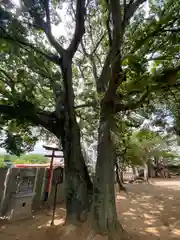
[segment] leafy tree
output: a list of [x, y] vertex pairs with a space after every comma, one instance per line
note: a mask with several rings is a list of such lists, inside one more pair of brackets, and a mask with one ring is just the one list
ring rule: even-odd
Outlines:
[[[88, 20], [89, 27], [82, 42], [82, 61], [84, 61], [84, 55], [91, 66], [91, 71], [96, 85], [97, 97], [100, 107], [100, 118], [98, 132], [98, 153], [94, 186], [95, 190], [94, 213], [94, 218], [97, 219], [97, 228], [102, 230], [102, 232], [112, 230], [116, 233], [117, 219], [115, 208], [113, 187], [114, 181], [114, 168], [115, 162], [113, 145], [112, 140], [112, 125], [114, 125], [114, 116], [120, 112], [123, 113], [137, 109], [146, 103], [155, 99], [157, 95], [161, 96], [175, 86], [178, 78], [178, 72], [180, 68], [177, 58], [177, 47], [178, 43], [177, 28], [179, 19], [177, 14], [178, 4], [171, 1], [164, 1], [159, 8], [156, 3], [151, 2], [149, 18], [145, 18], [144, 9], [139, 7], [146, 1], [124, 1], [124, 4], [118, 1], [102, 1], [98, 9], [92, 8], [91, 16]], [[162, 47], [164, 39], [167, 43], [166, 48]], [[150, 68], [149, 63], [154, 64], [155, 67]], [[107, 214], [113, 212], [113, 218]], [[86, 68], [82, 74], [89, 72]], [[102, 28], [98, 28], [101, 21]], [[111, 201], [111, 205], [105, 203]], [[107, 205], [107, 209], [103, 208]], [[106, 174], [106, 179], [103, 178]]]
[[17, 159], [13, 162], [16, 163], [32, 163], [36, 164], [34, 163], [40, 164], [47, 163], [48, 161], [48, 159], [42, 155], [38, 154], [27, 154], [25, 155], [21, 155], [20, 158]]
[[[123, 235], [123, 231], [118, 222], [115, 205], [114, 182], [114, 167], [116, 162], [113, 131], [117, 114], [124, 115], [137, 110], [144, 104], [148, 106], [150, 102], [159, 99], [171, 89], [177, 88], [179, 65], [177, 53], [179, 41], [178, 29], [179, 23], [179, 1], [160, 1], [161, 5], [150, 1], [148, 18], [146, 18], [142, 5], [146, 0], [121, 1], [117, 0], [101, 1], [90, 1], [75, 1], [68, 1], [66, 6], [70, 14], [75, 20], [75, 31], [72, 39], [67, 38], [73, 35], [69, 32], [65, 42], [53, 36], [52, 31], [52, 24], [59, 21], [57, 12], [62, 5], [55, 1], [23, 1], [20, 9], [15, 9], [5, 1], [1, 7], [1, 46], [5, 60], [1, 77], [2, 81], [2, 104], [0, 108], [2, 115], [2, 121], [16, 119], [22, 123], [32, 123], [25, 126], [28, 131], [34, 126], [41, 126], [52, 133], [61, 140], [64, 152], [67, 189], [67, 219], [80, 219], [82, 214], [89, 206], [87, 197], [92, 191], [92, 186], [81, 151], [80, 140], [80, 127], [85, 136], [90, 130], [98, 140], [98, 154], [95, 174], [93, 212], [95, 229], [99, 232], [108, 232], [113, 239]], [[81, 93], [77, 93], [78, 86], [77, 81], [82, 78], [85, 87]], [[92, 116], [92, 126], [86, 127], [90, 116]], [[25, 74], [19, 74], [22, 64]], [[85, 128], [82, 123], [83, 113], [85, 117]], [[92, 129], [96, 129], [99, 123], [98, 134]], [[153, 103], [147, 110], [151, 111]], [[11, 81], [11, 75], [13, 71], [13, 81]], [[86, 23], [85, 20], [85, 9], [86, 11]], [[80, 105], [85, 107], [80, 109]], [[74, 93], [79, 99], [75, 98]], [[29, 87], [30, 91], [26, 91]]]
[[116, 147], [117, 163], [119, 167], [120, 171], [124, 171], [127, 166], [135, 167], [138, 166], [142, 166], [148, 163], [148, 165], [153, 163], [154, 158], [164, 159], [174, 155], [171, 149], [173, 142], [168, 133], [165, 132], [165, 128], [156, 130], [151, 130], [152, 127], [157, 128], [155, 124], [155, 119], [151, 122], [150, 120], [148, 124], [144, 124], [145, 117], [141, 117], [142, 121], [140, 122], [134, 118], [134, 125], [132, 119], [125, 120], [121, 121], [121, 126], [118, 126], [116, 133], [116, 141], [115, 143]]
[[[82, 214], [89, 206], [89, 198], [92, 191], [92, 184], [82, 155], [80, 143], [80, 131], [76, 119], [74, 100], [74, 92], [72, 78], [72, 60], [80, 42], [85, 30], [84, 28], [86, 1], [79, 1], [73, 1], [73, 7], [75, 4], [76, 20], [74, 33], [69, 42], [68, 47], [59, 39], [53, 36], [52, 31], [53, 24], [59, 24], [61, 20], [57, 12], [64, 6], [57, 1], [20, 1], [20, 6], [14, 5], [9, 1], [3, 1], [0, 9], [1, 13], [0, 24], [1, 48], [3, 52], [1, 75], [0, 74], [2, 87], [1, 92], [2, 95], [0, 108], [2, 124], [6, 123], [8, 136], [6, 146], [10, 146], [19, 155], [22, 151], [18, 152], [17, 140], [21, 143], [30, 143], [35, 134], [30, 134], [31, 139], [24, 139], [20, 133], [12, 134], [13, 130], [11, 128], [13, 118], [15, 129], [20, 126], [28, 138], [33, 126], [39, 126], [44, 128], [53, 134], [60, 140], [63, 147], [65, 161], [66, 183], [66, 195], [67, 219], [72, 220], [80, 220]], [[71, 1], [67, 1], [67, 7], [70, 7]], [[11, 141], [8, 135], [11, 135]]]
[[0, 155], [0, 167], [7, 167], [7, 162], [9, 166], [10, 165], [12, 165], [10, 164], [14, 163], [12, 162], [18, 158], [16, 156], [8, 155]]
[[149, 167], [152, 162], [152, 157], [162, 154], [163, 147], [165, 147], [165, 143], [161, 137], [161, 136], [156, 133], [156, 132], [148, 130], [149, 129], [142, 129], [132, 135], [132, 141], [134, 142], [136, 146], [139, 150], [139, 158], [141, 162], [141, 165], [144, 165], [144, 175], [145, 181], [148, 181], [149, 173]]

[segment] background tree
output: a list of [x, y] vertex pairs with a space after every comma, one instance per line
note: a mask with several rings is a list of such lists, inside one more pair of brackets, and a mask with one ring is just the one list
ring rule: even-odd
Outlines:
[[14, 155], [0, 155], [0, 167], [5, 167], [5, 163], [3, 163], [7, 160], [11, 162], [12, 163], [19, 164], [17, 163], [24, 164], [39, 164], [48, 163], [49, 159], [40, 154], [22, 154], [22, 155], [18, 157]]

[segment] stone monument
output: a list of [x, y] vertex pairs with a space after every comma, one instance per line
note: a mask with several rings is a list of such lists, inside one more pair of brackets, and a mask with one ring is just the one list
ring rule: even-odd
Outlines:
[[10, 221], [20, 220], [32, 217], [32, 202], [34, 194], [35, 194], [33, 190], [34, 186], [34, 181], [36, 173], [36, 169], [20, 169], [19, 173], [15, 179], [16, 183], [16, 192], [11, 195], [8, 208], [7, 214]]

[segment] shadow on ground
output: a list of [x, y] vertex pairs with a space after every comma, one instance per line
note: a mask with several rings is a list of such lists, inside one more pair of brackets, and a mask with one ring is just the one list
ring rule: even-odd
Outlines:
[[[117, 210], [120, 221], [123, 225], [126, 231], [129, 233], [133, 240], [175, 240], [180, 239], [180, 180], [175, 181], [169, 180], [164, 181], [155, 181], [151, 184], [127, 184], [126, 186], [128, 193], [123, 193], [117, 194]], [[0, 221], [0, 239], [5, 240], [34, 240], [38, 239], [49, 240], [70, 240], [75, 239], [82, 240], [86, 239], [88, 231], [88, 223], [83, 224], [78, 229], [70, 225], [61, 227], [63, 226], [65, 217], [65, 211], [64, 206], [58, 206], [56, 211], [55, 226], [51, 227], [50, 226], [52, 215], [52, 211], [46, 211], [36, 214], [33, 219], [23, 221], [19, 221], [9, 224]], [[96, 240], [105, 239], [97, 236]]]
[[119, 213], [120, 220], [123, 224], [124, 228], [133, 236], [133, 239], [153, 239], [151, 240], [160, 239], [167, 240], [180, 239], [180, 180], [174, 181], [168, 180], [166, 181], [153, 181], [152, 184], [127, 184], [126, 186], [128, 194], [122, 193], [124, 194], [117, 195], [117, 209]]
[[[34, 215], [33, 219], [23, 220], [18, 221], [10, 223], [4, 223], [4, 220], [0, 221], [0, 239], [7, 240], [28, 240], [32, 239], [34, 240], [42, 238], [43, 240], [50, 239], [54, 239], [53, 237], [53, 233], [54, 232], [55, 232], [56, 226], [61, 226], [65, 223], [64, 222], [66, 211], [63, 206], [58, 206], [57, 211], [55, 218], [55, 226], [51, 227], [50, 226], [51, 221], [52, 217], [52, 212], [47, 210], [41, 211]], [[48, 235], [49, 231], [52, 233], [50, 233], [51, 237]], [[52, 231], [51, 231], [53, 228], [53, 232]]]

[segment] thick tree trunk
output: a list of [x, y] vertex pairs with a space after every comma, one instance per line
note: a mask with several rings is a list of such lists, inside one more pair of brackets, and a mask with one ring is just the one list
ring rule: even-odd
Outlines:
[[123, 239], [124, 231], [118, 220], [116, 210], [115, 191], [114, 184], [115, 154], [111, 138], [110, 127], [110, 122], [105, 120], [101, 119], [99, 128], [98, 149], [98, 155], [97, 159], [94, 186], [94, 195], [93, 210], [94, 222], [95, 231], [101, 234], [109, 234], [111, 237], [111, 239]]
[[74, 108], [74, 94], [72, 80], [72, 72], [71, 61], [68, 59], [64, 59], [62, 69], [64, 84], [65, 93], [64, 106], [65, 104], [64, 113], [64, 123], [65, 123], [63, 140], [62, 144], [63, 146], [65, 165], [65, 184], [66, 204], [67, 216], [66, 220], [69, 222], [73, 222], [86, 220], [87, 214], [90, 208], [92, 201], [93, 186], [82, 154], [80, 142], [80, 130], [76, 118]]
[[[85, 163], [81, 150], [80, 140], [80, 136], [78, 126], [74, 126], [74, 128], [70, 130], [69, 134], [71, 135], [71, 140], [65, 143], [66, 147], [64, 148], [66, 149], [64, 153], [65, 157], [65, 172], [66, 200], [67, 220], [68, 222], [73, 221], [73, 222], [77, 221], [82, 221], [86, 220], [87, 214], [90, 210], [91, 205], [92, 201], [93, 186], [89, 175]], [[77, 124], [75, 121], [73, 125]]]

